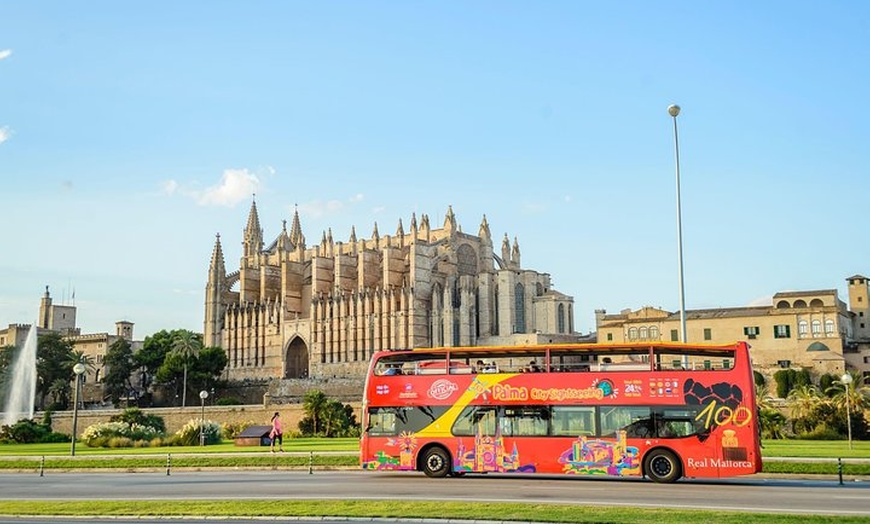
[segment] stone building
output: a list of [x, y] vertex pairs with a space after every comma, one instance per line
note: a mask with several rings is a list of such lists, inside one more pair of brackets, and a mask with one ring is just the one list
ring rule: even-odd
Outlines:
[[[828, 373], [840, 375], [846, 370], [870, 374], [870, 305], [868, 301], [868, 279], [859, 274], [848, 278], [849, 307], [841, 300], [836, 289], [810, 291], [780, 292], [773, 295], [771, 305], [762, 306], [690, 310], [686, 311], [687, 341], [695, 343], [725, 343], [746, 339], [752, 347], [753, 366], [759, 371], [768, 375], [782, 368], [809, 368], [817, 375]], [[645, 306], [636, 311], [628, 310], [608, 315], [605, 310], [595, 310], [598, 342], [649, 341], [679, 341], [680, 313]]]
[[[53, 332], [59, 333], [71, 345], [73, 350], [91, 358], [94, 364], [93, 368], [88, 368], [82, 378], [88, 400], [101, 400], [101, 390], [98, 385], [107, 371], [104, 360], [108, 348], [121, 337], [129, 341], [133, 350], [138, 350], [142, 345], [142, 341], [133, 341], [133, 323], [125, 320], [115, 322], [115, 334], [106, 332], [100, 333], [82, 334], [76, 322], [77, 306], [67, 304], [55, 304], [47, 286], [40, 301], [39, 314], [36, 325], [38, 335]], [[30, 329], [30, 324], [13, 324], [0, 331], [0, 346], [8, 345], [22, 347]]]
[[412, 216], [407, 231], [400, 220], [395, 234], [381, 236], [376, 223], [370, 238], [358, 238], [354, 227], [346, 242], [336, 241], [331, 230], [324, 232], [319, 243], [308, 247], [296, 211], [289, 230], [286, 226], [266, 245], [254, 201], [242, 236], [243, 251], [238, 270], [227, 271], [219, 234], [214, 244], [205, 295], [204, 345], [223, 347], [228, 357], [227, 379], [362, 377], [373, 351], [432, 346], [458, 346], [504, 344], [529, 344], [577, 340], [573, 327], [573, 298], [553, 289], [549, 274], [523, 268], [517, 238], [511, 244], [506, 233], [497, 252], [485, 216], [476, 235], [463, 233], [451, 208], [447, 212], [442, 229], [432, 229], [428, 215]]

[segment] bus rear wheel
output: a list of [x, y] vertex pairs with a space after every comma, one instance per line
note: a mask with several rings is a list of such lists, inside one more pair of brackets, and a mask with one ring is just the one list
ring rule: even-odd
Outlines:
[[644, 473], [653, 481], [659, 483], [672, 483], [679, 479], [682, 475], [680, 462], [677, 456], [671, 451], [664, 449], [657, 449], [650, 452], [647, 456], [645, 462]]
[[423, 456], [422, 465], [422, 470], [428, 477], [439, 478], [447, 476], [451, 471], [449, 456], [447, 452], [441, 447], [435, 446], [427, 450]]

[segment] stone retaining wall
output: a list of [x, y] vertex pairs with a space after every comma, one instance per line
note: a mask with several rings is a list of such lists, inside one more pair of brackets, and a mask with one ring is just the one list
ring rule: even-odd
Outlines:
[[[221, 424], [249, 422], [256, 425], [269, 425], [274, 411], [280, 412], [286, 435], [298, 430], [298, 423], [305, 416], [301, 404], [282, 404], [274, 405], [204, 406], [204, 418]], [[189, 406], [185, 408], [142, 408], [143, 412], [162, 417], [165, 423], [168, 435], [174, 433], [192, 419], [198, 420], [203, 412], [201, 407]], [[83, 430], [93, 424], [109, 421], [110, 417], [124, 411], [120, 409], [80, 410], [77, 415], [77, 432], [80, 436]], [[52, 412], [52, 429], [57, 432], [69, 434], [72, 430], [73, 411]], [[358, 422], [360, 419], [360, 402], [350, 402], [356, 413]], [[41, 421], [43, 416], [41, 412], [34, 415], [34, 420]]]

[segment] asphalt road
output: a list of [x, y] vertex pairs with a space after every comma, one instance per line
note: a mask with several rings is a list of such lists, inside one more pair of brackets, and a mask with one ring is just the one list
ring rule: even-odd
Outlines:
[[870, 516], [870, 482], [845, 482], [842, 486], [836, 481], [786, 480], [751, 477], [716, 481], [682, 481], [672, 485], [658, 484], [638, 479], [631, 480], [513, 475], [470, 475], [460, 478], [430, 479], [418, 473], [386, 473], [355, 471], [315, 472], [311, 475], [303, 471], [232, 471], [192, 472], [178, 471], [169, 476], [159, 473], [69, 473], [47, 472], [44, 477], [34, 474], [0, 474], [0, 500], [69, 500], [278, 499], [358, 499], [362, 500], [391, 499], [405, 501], [426, 500], [523, 502], [691, 509], [733, 510], [756, 512]]

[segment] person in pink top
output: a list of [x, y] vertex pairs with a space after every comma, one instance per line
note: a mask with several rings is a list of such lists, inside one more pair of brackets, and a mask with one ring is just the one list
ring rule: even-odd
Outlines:
[[269, 436], [271, 440], [270, 451], [274, 453], [276, 449], [274, 449], [276, 442], [278, 443], [280, 452], [284, 452], [283, 447], [283, 437], [282, 424], [281, 424], [279, 412], [275, 412], [271, 420], [272, 428]]

